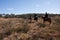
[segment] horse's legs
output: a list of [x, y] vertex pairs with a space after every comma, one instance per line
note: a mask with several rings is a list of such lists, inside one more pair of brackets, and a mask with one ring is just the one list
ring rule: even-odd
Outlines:
[[37, 21], [38, 21], [37, 17], [36, 20]]
[[50, 22], [51, 25], [51, 19], [49, 17], [48, 21]]
[[50, 19], [50, 23], [51, 25], [51, 21]]
[[38, 18], [34, 18], [34, 19], [37, 23], [38, 19]]

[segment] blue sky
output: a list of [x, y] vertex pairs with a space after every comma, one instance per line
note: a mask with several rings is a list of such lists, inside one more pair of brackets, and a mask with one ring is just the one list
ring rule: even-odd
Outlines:
[[28, 13], [42, 13], [46, 12], [51, 13], [60, 13], [60, 0], [0, 0], [0, 13], [10, 13], [8, 14], [13, 13], [17, 14]]

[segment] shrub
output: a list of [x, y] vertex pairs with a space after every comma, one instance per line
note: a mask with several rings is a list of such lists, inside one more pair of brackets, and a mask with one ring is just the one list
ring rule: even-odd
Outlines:
[[43, 23], [39, 23], [38, 26], [40, 27], [44, 27], [47, 26]]
[[55, 19], [56, 23], [60, 24], [60, 19]]
[[29, 29], [28, 25], [25, 23], [24, 24], [16, 29], [17, 32], [20, 32], [27, 33], [27, 32]]
[[4, 34], [8, 36], [12, 33], [13, 30], [9, 30], [4, 33]]

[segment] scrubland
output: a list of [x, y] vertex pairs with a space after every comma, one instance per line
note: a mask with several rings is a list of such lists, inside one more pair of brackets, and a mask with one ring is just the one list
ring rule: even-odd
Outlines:
[[37, 22], [33, 20], [32, 21], [30, 24], [28, 19], [20, 18], [0, 18], [0, 40], [60, 40], [60, 17], [52, 17], [52, 23], [50, 25], [49, 22], [47, 22], [43, 23], [43, 21], [40, 17]]

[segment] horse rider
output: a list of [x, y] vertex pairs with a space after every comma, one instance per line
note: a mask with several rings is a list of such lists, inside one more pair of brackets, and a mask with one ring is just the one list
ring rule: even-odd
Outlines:
[[34, 20], [36, 20], [37, 22], [38, 18], [37, 14], [34, 14]]
[[46, 11], [45, 18], [48, 18], [48, 15]]

